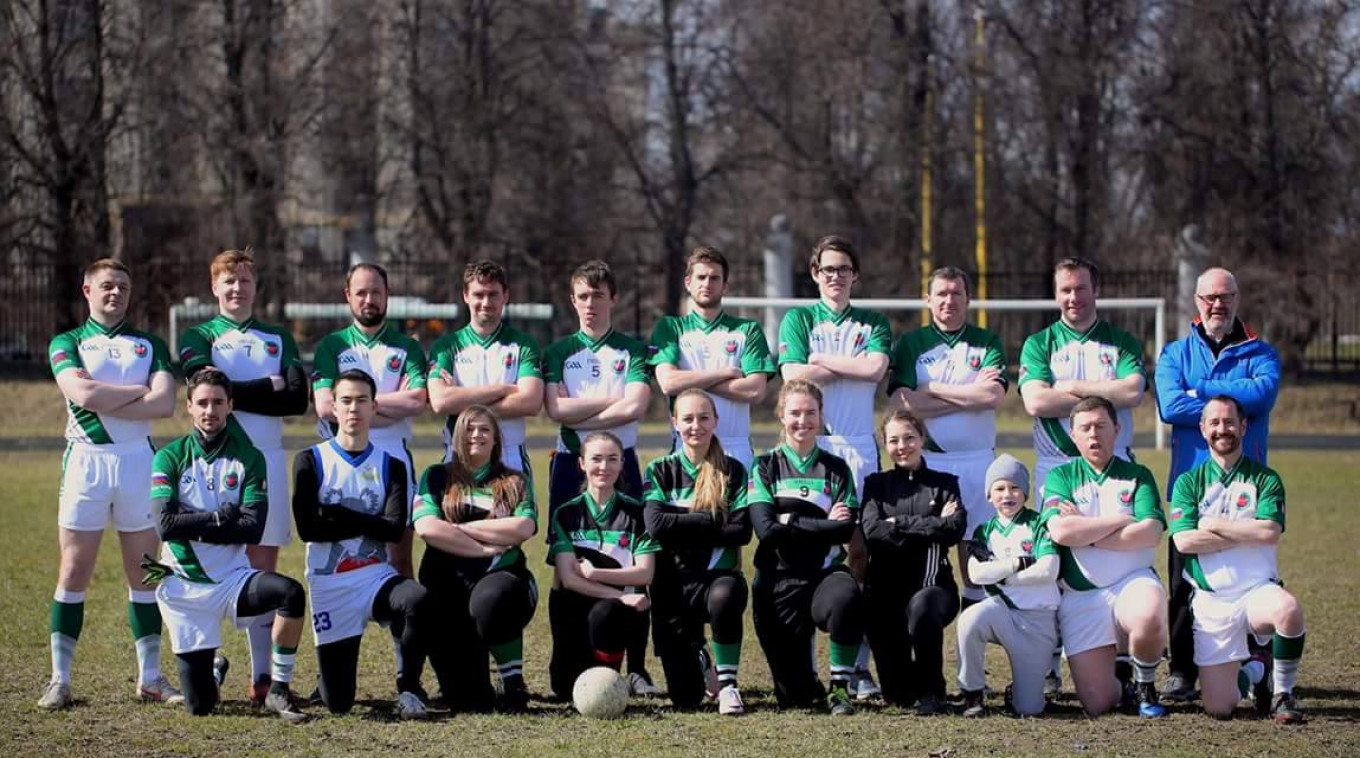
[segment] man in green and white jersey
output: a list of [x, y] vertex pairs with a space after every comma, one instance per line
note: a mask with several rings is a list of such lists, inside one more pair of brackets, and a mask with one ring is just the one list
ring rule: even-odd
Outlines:
[[[283, 445], [283, 417], [306, 414], [308, 403], [308, 383], [293, 336], [285, 329], [253, 318], [257, 282], [255, 263], [250, 251], [228, 250], [214, 257], [211, 266], [212, 291], [218, 302], [219, 314], [210, 321], [191, 327], [180, 339], [180, 358], [186, 379], [208, 366], [219, 368], [232, 383], [235, 412], [233, 416], [265, 459], [271, 496], [283, 504], [289, 501], [289, 460]], [[290, 541], [289, 508], [272, 508], [261, 539], [245, 548], [254, 568], [272, 572], [277, 566], [279, 548]], [[271, 618], [266, 614], [248, 629], [252, 663], [251, 700], [260, 703], [268, 692]]]
[[[984, 489], [984, 478], [996, 452], [996, 410], [1004, 396], [1008, 384], [1001, 341], [996, 334], [967, 322], [970, 294], [968, 276], [956, 267], [943, 267], [931, 272], [927, 300], [932, 324], [899, 336], [893, 351], [888, 391], [894, 402], [923, 420], [928, 434], [924, 456], [929, 467], [956, 476], [967, 517], [969, 535], [996, 515]], [[984, 590], [973, 582], [967, 569], [966, 544], [958, 547], [963, 580], [963, 609], [985, 598]]]
[[51, 609], [50, 637], [52, 677], [37, 705], [52, 711], [72, 704], [70, 685], [74, 652], [83, 625], [85, 596], [94, 572], [99, 543], [111, 519], [118, 533], [128, 587], [129, 619], [135, 641], [138, 664], [137, 695], [144, 700], [179, 702], [180, 696], [159, 672], [161, 620], [152, 588], [140, 581], [139, 556], [155, 550], [158, 541], [148, 503], [153, 449], [149, 438], [152, 419], [172, 416], [175, 392], [168, 351], [162, 339], [133, 328], [125, 322], [132, 286], [129, 270], [119, 261], [107, 258], [95, 261], [84, 272], [82, 292], [89, 306], [89, 318], [83, 325], [53, 338], [49, 348], [50, 367], [67, 404], [66, 447], [59, 498], [60, 569]]
[[526, 446], [526, 420], [537, 415], [543, 406], [543, 385], [538, 342], [528, 334], [504, 323], [503, 314], [510, 295], [507, 275], [503, 267], [489, 259], [468, 263], [463, 274], [463, 299], [469, 310], [469, 324], [439, 340], [431, 347], [429, 369], [429, 400], [435, 413], [447, 415], [444, 435], [446, 463], [452, 459], [452, 433], [458, 414], [471, 405], [485, 405], [496, 415], [502, 435], [503, 464], [508, 468], [529, 475], [531, 467]]
[[1133, 409], [1140, 404], [1147, 386], [1142, 344], [1129, 333], [1100, 318], [1097, 312], [1098, 269], [1094, 263], [1081, 258], [1067, 258], [1056, 264], [1054, 276], [1056, 300], [1062, 314], [1057, 322], [1027, 338], [1022, 349], [1018, 387], [1026, 410], [1033, 418], [1034, 445], [1037, 458], [1034, 472], [1035, 488], [1042, 498], [1047, 473], [1055, 466], [1079, 455], [1071, 436], [1070, 410], [1085, 397], [1104, 397], [1116, 407], [1119, 431], [1113, 454], [1132, 462]]
[[776, 372], [761, 326], [755, 321], [732, 316], [723, 310], [722, 299], [728, 287], [729, 265], [723, 254], [715, 248], [702, 246], [694, 249], [687, 258], [685, 284], [692, 302], [688, 315], [663, 317], [654, 327], [649, 346], [649, 362], [656, 374], [657, 384], [672, 404], [679, 393], [692, 388], [703, 390], [711, 397], [719, 420], [715, 433], [725, 452], [749, 469], [754, 456], [750, 439], [750, 407], [764, 395], [769, 376]]
[[[407, 478], [407, 493], [415, 493], [414, 464], [407, 447], [413, 436], [413, 419], [426, 409], [426, 364], [423, 350], [415, 339], [401, 333], [386, 317], [389, 290], [387, 272], [377, 264], [361, 263], [351, 268], [346, 277], [345, 297], [355, 320], [349, 327], [325, 336], [315, 348], [312, 382], [319, 429], [323, 440], [335, 437], [334, 384], [343, 371], [359, 370], [369, 375], [377, 386], [376, 410], [367, 439], [376, 447], [404, 464]], [[411, 553], [413, 537], [409, 531], [391, 550], [392, 563], [403, 576], [413, 577]]]
[[1079, 400], [1070, 413], [1072, 438], [1081, 456], [1052, 469], [1043, 497], [1042, 521], [1059, 550], [1062, 599], [1059, 609], [1060, 632], [1079, 698], [1088, 715], [1099, 715], [1118, 705], [1125, 691], [1116, 671], [1117, 649], [1125, 639], [1131, 656], [1133, 687], [1141, 717], [1164, 717], [1167, 710], [1158, 703], [1155, 676], [1167, 639], [1166, 594], [1152, 566], [1165, 523], [1157, 485], [1149, 469], [1114, 455], [1120, 431], [1114, 404], [1102, 397]]
[[265, 460], [232, 417], [232, 383], [219, 369], [205, 368], [189, 379], [187, 405], [194, 431], [156, 452], [151, 475], [151, 505], [163, 544], [159, 563], [148, 556], [142, 565], [151, 581], [160, 581], [155, 594], [169, 630], [172, 648], [177, 656], [186, 706], [192, 715], [207, 715], [215, 708], [229, 664], [216, 650], [222, 646], [221, 626], [223, 619], [244, 627], [263, 614], [271, 618], [271, 682], [261, 704], [291, 723], [306, 720], [289, 688], [305, 613], [305, 594], [301, 584], [287, 576], [251, 568], [245, 548], [262, 538], [270, 503]]
[[[1243, 455], [1242, 444], [1248, 421], [1240, 402], [1226, 395], [1212, 397], [1202, 409], [1200, 431], [1208, 445], [1209, 459], [1179, 477], [1173, 490], [1169, 528], [1177, 548], [1186, 555], [1184, 574], [1193, 585], [1195, 663], [1198, 667], [1206, 712], [1226, 719], [1249, 688], [1254, 688], [1258, 713], [1269, 710], [1277, 722], [1295, 724], [1305, 720], [1293, 692], [1306, 636], [1303, 612], [1296, 598], [1282, 587], [1277, 564], [1277, 545], [1285, 525], [1285, 490], [1277, 472]], [[1246, 635], [1253, 634], [1258, 645], [1270, 643], [1274, 662], [1263, 652], [1252, 656]], [[1272, 668], [1270, 681], [1265, 680], [1267, 666]]]

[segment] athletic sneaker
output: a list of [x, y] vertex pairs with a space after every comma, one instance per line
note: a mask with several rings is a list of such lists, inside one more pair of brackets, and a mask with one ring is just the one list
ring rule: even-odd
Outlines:
[[525, 713], [528, 709], [530, 695], [524, 680], [522, 676], [512, 676], [502, 680], [502, 692], [500, 704], [500, 710], [507, 713]]
[[50, 681], [37, 703], [38, 707], [50, 711], [56, 711], [69, 707], [73, 702], [70, 685], [62, 682]]
[[1054, 700], [1058, 699], [1062, 691], [1062, 678], [1050, 670], [1045, 676], [1044, 685], [1044, 697], [1049, 700]]
[[155, 681], [148, 684], [142, 684], [138, 686], [137, 697], [144, 702], [161, 702], [170, 705], [181, 705], [184, 701], [184, 697], [181, 692], [170, 683], [164, 675], [159, 675]]
[[1141, 718], [1162, 718], [1168, 715], [1167, 709], [1159, 703], [1156, 687], [1152, 682], [1136, 683], [1135, 687], [1138, 703], [1138, 713]]
[[1273, 717], [1276, 722], [1286, 724], [1302, 724], [1305, 720], [1302, 710], [1293, 696], [1292, 692], [1282, 692], [1275, 695], [1272, 707]]
[[830, 714], [834, 716], [847, 716], [856, 714], [855, 708], [851, 701], [848, 691], [844, 685], [838, 685], [833, 687], [827, 696], [827, 704]]
[[707, 697], [712, 698], [717, 697], [721, 688], [719, 682], [715, 664], [713, 658], [706, 645], [699, 648], [699, 659], [701, 668], [704, 672], [705, 690]]
[[1192, 701], [1197, 693], [1194, 683], [1189, 678], [1177, 673], [1171, 673], [1169, 677], [1164, 681], [1159, 690], [1159, 698], [1175, 702], [1185, 702]]
[[744, 705], [739, 691], [736, 685], [729, 684], [723, 687], [719, 692], [717, 697], [719, 710], [719, 713], [723, 715], [742, 715], [744, 712]]
[[853, 694], [856, 700], [862, 702], [881, 697], [881, 689], [874, 681], [871, 674], [868, 670], [855, 670], [849, 685], [849, 692]]
[[230, 666], [228, 658], [220, 652], [214, 654], [213, 665], [213, 673], [214, 679], [219, 689], [224, 685]]
[[263, 701], [263, 707], [267, 710], [277, 713], [287, 724], [299, 724], [306, 721], [309, 717], [299, 708], [296, 698], [290, 690], [284, 689], [275, 689], [271, 687]]
[[254, 683], [249, 686], [248, 697], [250, 704], [256, 707], [262, 707], [266, 705], [266, 701], [271, 691], [272, 681], [269, 675], [263, 673]]
[[915, 711], [918, 716], [930, 716], [943, 715], [948, 712], [948, 708], [945, 702], [939, 697], [932, 695], [928, 695], [920, 699], [916, 706]]
[[648, 698], [655, 697], [660, 695], [660, 691], [653, 682], [650, 675], [644, 670], [629, 673], [628, 680], [630, 691], [633, 696], [644, 697]]
[[428, 718], [428, 712], [425, 704], [417, 694], [409, 691], [400, 692], [396, 701], [397, 712], [402, 720], [424, 720]]
[[986, 715], [986, 709], [984, 701], [984, 693], [981, 691], [965, 691], [963, 693], [963, 708], [962, 715], [967, 718], [974, 718]]

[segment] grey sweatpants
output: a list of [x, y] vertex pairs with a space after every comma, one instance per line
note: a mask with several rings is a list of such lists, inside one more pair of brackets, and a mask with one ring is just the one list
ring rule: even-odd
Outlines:
[[1044, 678], [1050, 667], [1051, 655], [1058, 642], [1057, 610], [1020, 610], [1009, 608], [1000, 597], [991, 596], [971, 606], [959, 616], [958, 635], [960, 658], [959, 683], [962, 689], [970, 691], [982, 690], [985, 685], [984, 659], [987, 642], [999, 644], [1006, 650], [1012, 669], [1012, 700], [1015, 710], [1022, 715], [1036, 715], [1044, 710]]

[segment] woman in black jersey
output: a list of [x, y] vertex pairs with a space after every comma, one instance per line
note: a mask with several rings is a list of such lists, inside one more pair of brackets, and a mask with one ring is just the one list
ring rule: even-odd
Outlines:
[[870, 612], [870, 641], [886, 701], [907, 707], [916, 702], [919, 715], [944, 713], [943, 630], [959, 612], [959, 599], [948, 551], [963, 538], [967, 523], [956, 476], [928, 469], [921, 454], [926, 437], [923, 421], [902, 409], [888, 413], [883, 425], [885, 447], [894, 464], [891, 469], [870, 475], [865, 481], [863, 531], [869, 548], [865, 590]]
[[653, 576], [658, 546], [645, 530], [641, 503], [616, 490], [623, 467], [624, 449], [618, 438], [608, 432], [592, 432], [582, 441], [580, 465], [586, 476], [586, 491], [558, 507], [552, 514], [548, 560], [555, 570], [553, 587], [548, 601], [553, 650], [549, 668], [552, 690], [560, 697], [570, 697], [576, 678], [588, 668], [604, 665], [619, 670], [628, 641], [637, 638], [646, 627], [650, 599], [646, 593]]
[[502, 465], [502, 439], [497, 421], [488, 408], [474, 404], [459, 414], [452, 436], [453, 460], [428, 467], [421, 479], [413, 513], [415, 532], [428, 544], [419, 571], [419, 582], [426, 587], [450, 638], [445, 644], [429, 646], [430, 659], [445, 699], [456, 710], [489, 710], [495, 702], [486, 659], [488, 652], [495, 659], [502, 684], [501, 709], [520, 712], [527, 707], [529, 695], [523, 677], [523, 631], [537, 607], [537, 589], [520, 545], [534, 534], [538, 524], [532, 486], [525, 476]]
[[[859, 587], [846, 565], [846, 545], [857, 538], [859, 503], [855, 495], [853, 474], [843, 459], [817, 448], [817, 436], [822, 427], [822, 392], [813, 384], [803, 380], [785, 381], [778, 397], [777, 414], [783, 426], [783, 444], [755, 458], [747, 496], [754, 528], [760, 540], [755, 556], [756, 573], [752, 588], [755, 630], [771, 670], [777, 700], [781, 706], [803, 707], [824, 703], [833, 715], [854, 714], [847, 688], [865, 632], [865, 611]], [[810, 658], [813, 635], [818, 628], [830, 634], [831, 692], [824, 691]]]
[[[727, 456], [714, 433], [719, 418], [713, 400], [700, 389], [681, 391], [674, 401], [672, 421], [683, 449], [650, 462], [643, 478], [644, 514], [648, 533], [662, 545], [652, 586], [654, 636], [666, 675], [669, 695], [676, 707], [696, 707], [706, 693], [703, 672], [711, 666], [716, 674], [713, 688], [722, 715], [736, 715], [744, 712], [737, 681], [748, 587], [741, 571], [740, 547], [751, 541], [752, 530], [746, 506], [746, 472], [741, 463]], [[711, 662], [704, 638], [704, 622], [712, 625], [713, 647]]]

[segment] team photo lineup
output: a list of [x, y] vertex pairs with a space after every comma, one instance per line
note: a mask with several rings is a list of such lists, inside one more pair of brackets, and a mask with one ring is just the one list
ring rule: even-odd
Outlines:
[[[68, 411], [58, 509], [60, 564], [51, 603], [51, 677], [36, 704], [45, 711], [68, 709], [81, 687], [72, 675], [101, 538], [110, 523], [117, 532], [138, 673], [134, 697], [208, 716], [233, 692], [291, 724], [351, 711], [360, 700], [360, 640], [381, 641], [395, 715], [413, 721], [445, 713], [528, 713], [536, 700], [571, 702], [583, 716], [619, 716], [632, 696], [733, 717], [748, 712], [740, 677], [749, 614], [777, 707], [846, 716], [876, 701], [927, 716], [1041, 716], [1058, 697], [1073, 696], [1087, 717], [1116, 712], [1166, 719], [1168, 703], [1195, 703], [1214, 720], [1254, 714], [1287, 725], [1306, 723], [1295, 689], [1307, 635], [1303, 608], [1286, 586], [1276, 555], [1285, 527], [1285, 482], [1267, 463], [1268, 420], [1281, 386], [1279, 355], [1236, 316], [1243, 296], [1228, 269], [1197, 272], [1194, 326], [1146, 366], [1143, 342], [1098, 312], [1099, 268], [1088, 259], [1062, 259], [1051, 272], [1058, 317], [1009, 357], [998, 334], [973, 323], [969, 275], [951, 266], [929, 272], [924, 326], [895, 333], [884, 314], [853, 305], [851, 292], [863, 272], [852, 240], [823, 236], [796, 267], [818, 286], [818, 302], [788, 309], [771, 345], [760, 323], [725, 311], [730, 264], [718, 249], [697, 246], [685, 260], [686, 313], [658, 319], [645, 343], [613, 327], [620, 286], [606, 261], [584, 261], [567, 280], [576, 324], [559, 319], [550, 345], [502, 321], [515, 283], [498, 262], [477, 260], [459, 272], [469, 323], [424, 347], [387, 318], [389, 277], [377, 263], [353, 265], [342, 285], [353, 323], [314, 344], [308, 366], [290, 330], [255, 319], [257, 272], [251, 251], [223, 251], [205, 265], [218, 315], [177, 335], [178, 356], [156, 335], [124, 320], [137, 291], [135, 272], [113, 258], [91, 262], [83, 276], [88, 321], [52, 339], [47, 357]], [[1134, 455], [1134, 411], [1150, 394], [1171, 436], [1170, 470], [1153, 472]], [[997, 449], [997, 411], [1014, 394], [1033, 423], [1033, 467]], [[549, 692], [529, 691], [524, 639], [546, 589]], [[655, 391], [665, 396], [671, 438], [667, 455], [639, 458], [641, 428]], [[442, 420], [443, 460], [418, 471], [410, 451], [420, 416]], [[541, 414], [558, 426], [546, 471], [533, 468], [529, 423]], [[284, 419], [316, 412], [315, 442], [292, 456], [285, 444]], [[174, 415], [183, 403], [193, 431], [156, 449], [151, 423]], [[295, 540], [306, 546], [303, 577], [279, 572], [279, 550]], [[311, 629], [317, 680], [295, 681], [299, 644]], [[752, 447], [753, 424], [775, 421], [780, 440], [769, 450]], [[224, 623], [248, 639], [248, 661], [226, 657]], [[552, 585], [540, 588], [527, 552], [545, 546]], [[986, 668], [988, 645], [998, 645], [1008, 666]], [[818, 662], [819, 631], [827, 636], [827, 670]], [[662, 671], [648, 671], [649, 645]]]

